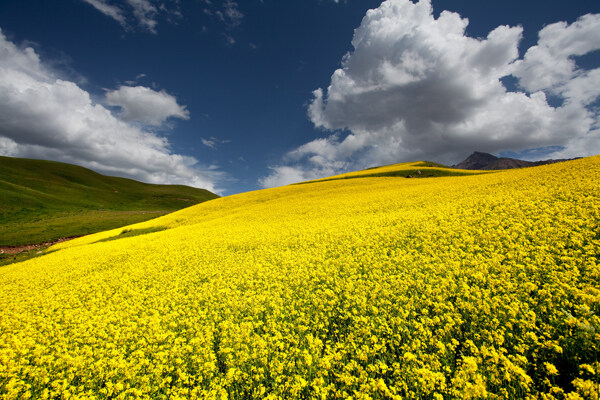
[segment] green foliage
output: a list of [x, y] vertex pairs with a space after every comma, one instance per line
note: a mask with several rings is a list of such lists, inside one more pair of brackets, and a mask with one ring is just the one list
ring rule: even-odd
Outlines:
[[55, 213], [49, 212], [45, 215], [32, 213], [29, 220], [25, 219], [7, 224], [0, 224], [2, 231], [0, 235], [2, 246], [16, 246], [26, 244], [34, 244], [53, 241], [62, 237], [80, 236], [141, 222], [167, 214], [169, 211], [138, 211], [78, 210], [73, 212]]
[[124, 238], [137, 236], [162, 231], [167, 229], [167, 227], [161, 226], [156, 226], [154, 227], [145, 228], [139, 229], [125, 229], [118, 235], [114, 236], [104, 239], [97, 241], [99, 242], [103, 242], [115, 240]]
[[148, 184], [129, 179], [105, 176], [85, 168], [73, 165], [50, 161], [0, 157], [0, 246], [11, 246], [52, 241], [62, 237], [75, 236], [101, 231], [144, 221], [164, 214], [218, 197], [209, 191], [180, 185], [160, 185]]
[[[347, 179], [382, 177], [418, 178], [457, 176], [473, 175], [477, 173], [464, 170], [457, 170], [437, 164], [429, 162], [421, 162], [413, 166], [429, 167], [426, 169], [422, 169], [416, 168], [396, 170], [381, 172], [366, 173], [358, 175], [342, 175], [330, 178], [296, 183], [301, 184]], [[383, 167], [372, 167], [364, 171], [374, 170]]]

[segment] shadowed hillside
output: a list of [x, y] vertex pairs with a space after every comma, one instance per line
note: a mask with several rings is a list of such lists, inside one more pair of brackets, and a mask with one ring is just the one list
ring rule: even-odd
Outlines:
[[474, 152], [469, 157], [458, 164], [453, 166], [453, 168], [465, 170], [501, 170], [519, 168], [538, 166], [547, 164], [551, 164], [559, 162], [569, 161], [573, 159], [552, 159], [536, 161], [527, 161], [513, 158], [501, 157], [500, 158], [488, 153], [478, 152]]
[[418, 161], [416, 162], [410, 162], [381, 166], [373, 167], [363, 170], [351, 172], [315, 180], [300, 182], [297, 184], [303, 184], [336, 180], [361, 178], [384, 177], [421, 178], [473, 175], [481, 172], [466, 170], [460, 170], [448, 167], [441, 164], [425, 161]]
[[178, 185], [160, 185], [148, 184], [129, 179], [106, 176], [82, 167], [58, 162], [4, 157], [0, 157], [0, 246], [13, 246], [53, 241], [59, 238], [87, 234], [147, 220], [164, 214], [218, 197], [207, 190]]

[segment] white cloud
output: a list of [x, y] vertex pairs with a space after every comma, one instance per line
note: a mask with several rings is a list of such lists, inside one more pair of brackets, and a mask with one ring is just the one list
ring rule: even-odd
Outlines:
[[232, 141], [228, 140], [224, 140], [214, 137], [211, 136], [210, 138], [201, 138], [201, 141], [204, 146], [208, 147], [213, 150], [216, 150], [219, 146], [223, 144], [229, 143]]
[[203, 145], [212, 149], [215, 150], [217, 146], [217, 144], [214, 140], [210, 139], [201, 138], [201, 141]]
[[560, 94], [562, 90], [572, 79], [585, 73], [578, 68], [573, 57], [584, 55], [590, 52], [600, 49], [600, 14], [588, 14], [583, 16], [571, 25], [561, 22], [551, 24], [544, 27], [539, 33], [538, 44], [528, 49], [523, 59], [519, 63], [514, 75], [518, 77], [522, 86], [530, 92], [541, 90], [551, 90]]
[[266, 188], [271, 187], [276, 187], [286, 185], [292, 183], [314, 179], [310, 173], [300, 168], [288, 166], [280, 166], [276, 167], [272, 167], [272, 172], [269, 176], [261, 178], [259, 181], [260, 185]]
[[[301, 146], [285, 155], [281, 164], [272, 168], [272, 174], [260, 181], [263, 186], [322, 174], [410, 160], [426, 159], [452, 164], [475, 150], [496, 152], [552, 146], [563, 148], [560, 154], [570, 154], [582, 150], [578, 155], [588, 155], [599, 151], [598, 147], [586, 147], [583, 143], [597, 143], [598, 131], [592, 130], [598, 119], [598, 112], [587, 106], [597, 99], [600, 90], [598, 70], [582, 71], [571, 58], [600, 48], [599, 15], [587, 15], [570, 25], [563, 23], [548, 25], [540, 33], [539, 46], [529, 49], [523, 60], [519, 59], [518, 46], [522, 33], [522, 27], [498, 26], [484, 38], [471, 38], [464, 34], [469, 21], [454, 12], [443, 11], [437, 19], [433, 15], [430, 1], [387, 0], [377, 9], [369, 10], [354, 34], [352, 42], [354, 50], [343, 57], [341, 67], [334, 72], [328, 89], [316, 89], [307, 113], [315, 126], [334, 133]], [[512, 74], [518, 78], [523, 91], [508, 92], [501, 79]], [[546, 94], [561, 96], [565, 100], [561, 108], [548, 105]]]
[[106, 92], [106, 98], [107, 104], [111, 106], [117, 106], [121, 108], [120, 119], [127, 122], [135, 121], [154, 126], [160, 126], [170, 117], [189, 119], [189, 113], [184, 106], [179, 105], [175, 97], [163, 91], [158, 92], [146, 87], [140, 86], [121, 86], [116, 90]]
[[238, 4], [234, 1], [230, 0], [225, 0], [223, 3], [223, 11], [218, 11], [216, 12], [219, 18], [224, 22], [231, 28], [236, 27], [240, 25], [244, 15], [238, 8]]
[[[123, 176], [151, 183], [185, 184], [217, 191], [217, 182], [223, 179], [223, 174], [211, 167], [201, 167], [194, 158], [172, 153], [168, 140], [138, 125], [133, 125], [116, 117], [105, 107], [92, 101], [88, 93], [72, 82], [59, 79], [45, 67], [32, 48], [18, 48], [0, 32], [0, 154], [19, 157], [49, 159], [81, 165], [106, 174]], [[181, 107], [178, 112], [183, 115]]]
[[156, 17], [158, 10], [150, 1], [146, 0], [127, 0], [127, 2], [131, 7], [133, 9], [133, 13], [139, 24], [144, 27], [149, 31], [156, 34], [156, 26], [157, 24]]
[[[221, 2], [215, 3], [205, 1], [206, 6], [203, 10], [203, 13], [212, 17], [216, 17], [225, 27], [225, 32], [222, 33], [225, 40], [226, 45], [230, 46], [236, 43], [235, 39], [229, 32], [241, 25], [244, 15], [239, 9], [239, 6], [237, 2], [230, 0], [226, 0]], [[203, 32], [206, 32], [206, 27], [203, 27]]]
[[231, 36], [227, 34], [224, 34], [225, 42], [228, 46], [231, 46], [235, 44], [236, 43], [235, 39]]
[[122, 10], [117, 6], [109, 4], [104, 0], [82, 0], [91, 5], [99, 11], [105, 15], [113, 19], [118, 22], [121, 26], [126, 27], [127, 25], [126, 19], [124, 15]]
[[157, 33], [158, 17], [163, 16], [171, 23], [173, 18], [181, 18], [177, 0], [173, 1], [168, 5], [164, 2], [160, 2], [149, 0], [114, 0], [109, 2], [108, 0], [81, 0], [91, 5], [97, 10], [118, 22], [124, 28], [128, 30], [133, 28], [129, 22], [133, 22], [144, 29], [152, 33]]

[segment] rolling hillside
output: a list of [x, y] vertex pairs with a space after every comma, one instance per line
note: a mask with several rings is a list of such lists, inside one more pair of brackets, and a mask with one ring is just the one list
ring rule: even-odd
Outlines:
[[458, 176], [473, 175], [483, 173], [483, 171], [463, 170], [455, 168], [450, 168], [440, 164], [424, 161], [409, 162], [369, 168], [365, 170], [351, 172], [324, 178], [315, 180], [297, 183], [301, 184], [346, 179], [362, 178], [385, 177], [423, 178], [450, 176]]
[[68, 164], [50, 161], [0, 157], [0, 246], [11, 246], [47, 242], [63, 237], [83, 235], [146, 220], [214, 198], [218, 196], [206, 190], [177, 185], [154, 185], [123, 178], [105, 176], [85, 168]]
[[386, 167], [400, 175], [328, 180], [233, 195], [190, 207], [150, 221], [87, 236], [53, 246], [49, 255], [0, 268], [0, 395], [6, 398], [255, 399], [486, 399], [598, 398], [600, 361], [600, 156], [552, 165], [471, 175], [405, 179], [406, 164]]

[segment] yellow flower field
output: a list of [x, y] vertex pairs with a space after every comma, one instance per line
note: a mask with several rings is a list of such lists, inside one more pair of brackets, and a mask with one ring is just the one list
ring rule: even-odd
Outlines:
[[[599, 399], [600, 379], [600, 156], [590, 158], [533, 168], [462, 176], [410, 179], [399, 177], [371, 177], [325, 181], [258, 191], [217, 199], [127, 228], [144, 235], [119, 238], [122, 228], [59, 244], [51, 254], [0, 269], [0, 397], [4, 399], [458, 399]], [[409, 168], [404, 164], [384, 168]]]

